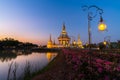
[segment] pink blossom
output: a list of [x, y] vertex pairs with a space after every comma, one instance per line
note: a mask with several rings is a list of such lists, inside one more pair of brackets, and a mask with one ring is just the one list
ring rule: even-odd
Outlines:
[[96, 59], [97, 64], [98, 63], [100, 63], [105, 62], [101, 59]]
[[112, 65], [113, 63], [109, 61], [105, 61], [105, 63], [103, 64], [108, 65]]
[[79, 74], [78, 76], [81, 80], [85, 75], [84, 74]]
[[100, 67], [98, 69], [99, 74], [100, 73], [104, 70]]
[[[92, 51], [91, 50], [92, 54], [86, 54], [90, 51], [88, 50], [81, 50], [77, 49], [79, 50], [73, 49], [62, 49], [62, 50], [64, 54], [66, 63], [70, 65], [72, 68], [73, 69], [74, 69], [80, 79], [88, 77], [88, 74], [85, 72], [83, 71], [87, 71], [89, 74], [89, 72], [93, 75], [97, 77], [101, 77], [97, 80], [103, 79], [101, 80], [110, 80], [110, 77], [108, 77], [112, 75], [113, 77], [111, 78], [113, 79], [117, 78], [113, 76], [117, 76], [118, 77], [119, 75], [118, 74], [120, 71], [120, 65], [119, 67], [120, 61], [120, 54], [112, 54], [114, 53], [107, 54], [101, 53], [98, 51], [99, 52]], [[101, 74], [104, 72], [105, 72], [105, 74]], [[85, 63], [84, 65], [82, 64]], [[100, 76], [102, 75], [103, 77]], [[92, 68], [91, 66], [92, 64]], [[92, 71], [94, 72], [91, 72]], [[82, 74], [83, 73], [85, 74]], [[70, 76], [71, 78], [71, 75]]]
[[119, 73], [120, 71], [120, 66], [116, 67], [116, 69]]
[[104, 80], [110, 80], [109, 76], [105, 76]]

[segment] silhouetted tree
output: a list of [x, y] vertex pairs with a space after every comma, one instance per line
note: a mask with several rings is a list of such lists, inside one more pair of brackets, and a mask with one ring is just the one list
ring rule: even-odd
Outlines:
[[0, 40], [0, 48], [1, 50], [6, 49], [30, 49], [34, 47], [38, 47], [38, 45], [30, 43], [24, 43], [17, 40], [15, 40], [12, 38], [7, 38]]

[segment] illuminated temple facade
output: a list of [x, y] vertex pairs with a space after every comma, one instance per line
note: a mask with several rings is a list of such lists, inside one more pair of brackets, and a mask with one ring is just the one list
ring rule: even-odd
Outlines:
[[62, 31], [59, 37], [58, 38], [59, 44], [67, 47], [68, 45], [69, 47], [70, 42], [70, 38], [67, 33], [66, 31], [65, 24], [63, 24]]
[[56, 44], [54, 39], [54, 43], [52, 40], [51, 35], [50, 36], [47, 44], [47, 48], [54, 48], [67, 47], [74, 47], [83, 48], [82, 41], [80, 40], [80, 36], [79, 34], [78, 39], [76, 42], [75, 40], [70, 43], [71, 39], [69, 35], [67, 33], [65, 24], [63, 24], [61, 33], [60, 34], [58, 38], [58, 42], [60, 43]]

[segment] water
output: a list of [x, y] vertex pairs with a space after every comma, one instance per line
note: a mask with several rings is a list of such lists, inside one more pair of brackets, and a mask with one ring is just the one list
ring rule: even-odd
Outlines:
[[[34, 53], [36, 52], [30, 52], [32, 53], [27, 53], [27, 55], [17, 55], [19, 54], [18, 52], [16, 56], [16, 54], [6, 54], [0, 53], [0, 80], [6, 80], [8, 75], [8, 71], [10, 67], [10, 64], [13, 62], [11, 70], [12, 71], [14, 68], [16, 62], [17, 67], [18, 66], [16, 74], [17, 78], [21, 78], [19, 77], [23, 76], [24, 69], [27, 61], [28, 62], [30, 63], [31, 71], [33, 72], [43, 68], [44, 67], [58, 54], [54, 52], [55, 53], [51, 52], [43, 53], [38, 52]], [[11, 78], [13, 77], [13, 73], [11, 72], [10, 77]]]

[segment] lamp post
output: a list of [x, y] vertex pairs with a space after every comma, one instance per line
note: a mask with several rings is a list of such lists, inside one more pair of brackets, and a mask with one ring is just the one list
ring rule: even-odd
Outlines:
[[[90, 44], [92, 43], [91, 36], [91, 21], [94, 20], [92, 19], [96, 17], [99, 12], [100, 18], [100, 22], [98, 26], [98, 28], [101, 32], [102, 31], [106, 30], [107, 27], [106, 26], [104, 23], [102, 16], [103, 12], [103, 10], [98, 7], [94, 5], [90, 5], [92, 6], [82, 6], [83, 11], [87, 11], [88, 23], [88, 42], [89, 50], [91, 48]], [[93, 10], [94, 8], [94, 12]]]
[[[88, 44], [89, 50], [91, 50], [91, 45], [92, 41], [91, 36], [91, 21], [94, 20], [92, 19], [96, 17], [99, 12], [100, 19], [98, 27], [99, 31], [103, 31], [106, 30], [107, 27], [106, 26], [104, 23], [102, 16], [103, 12], [103, 10], [98, 7], [94, 5], [90, 5], [92, 6], [82, 6], [82, 9], [85, 11], [87, 11], [88, 23]], [[89, 51], [89, 55], [90, 55], [88, 59], [90, 61], [90, 65], [91, 69], [89, 76], [90, 74], [90, 80], [93, 80], [92, 76], [91, 78], [92, 71], [92, 67], [93, 69], [91, 61], [92, 59], [92, 54], [91, 56], [92, 52], [90, 51]]]

